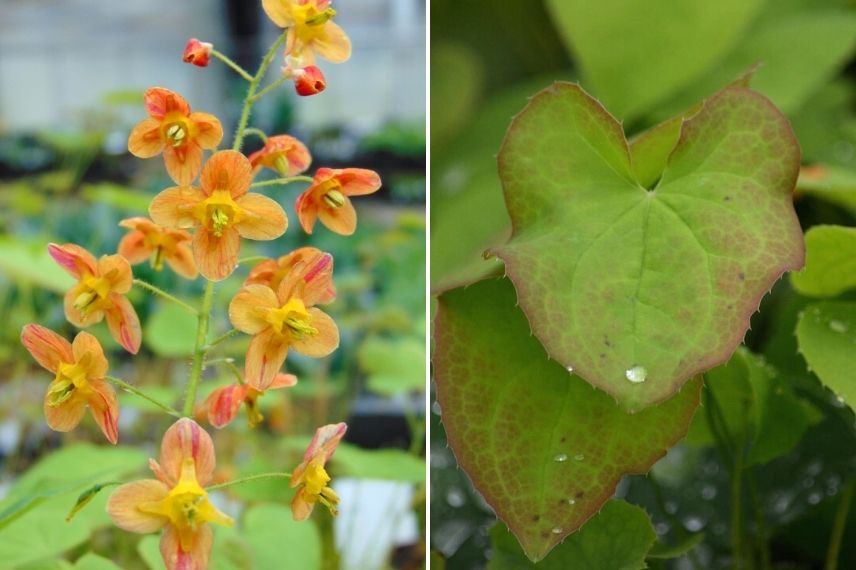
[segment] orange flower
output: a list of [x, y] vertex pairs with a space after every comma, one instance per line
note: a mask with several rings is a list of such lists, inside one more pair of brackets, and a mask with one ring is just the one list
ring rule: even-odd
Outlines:
[[174, 423], [163, 436], [160, 452], [160, 463], [150, 459], [149, 464], [157, 479], [142, 480], [122, 485], [113, 492], [108, 501], [107, 512], [118, 527], [130, 532], [149, 533], [164, 529], [160, 542], [161, 555], [168, 570], [203, 570], [207, 567], [213, 541], [213, 534], [207, 522], [232, 526], [234, 521], [211, 504], [204, 486], [211, 481], [215, 466], [215, 453], [211, 437], [192, 419], [183, 418]]
[[317, 218], [333, 232], [343, 235], [352, 235], [356, 228], [356, 213], [348, 197], [353, 196], [371, 194], [380, 188], [381, 182], [377, 173], [371, 170], [352, 168], [340, 169], [320, 168], [316, 173], [312, 185], [297, 198], [296, 207], [299, 220], [305, 232], [311, 234]]
[[47, 423], [53, 430], [64, 432], [70, 431], [78, 425], [88, 407], [108, 441], [114, 444], [118, 441], [118, 404], [114, 390], [104, 379], [108, 369], [108, 363], [102, 348], [95, 337], [85, 332], [79, 332], [72, 344], [51, 330], [30, 323], [22, 329], [21, 342], [38, 363], [56, 376], [49, 387], [44, 400], [44, 411]]
[[228, 150], [215, 153], [207, 162], [202, 172], [200, 189], [187, 186], [169, 188], [157, 195], [150, 204], [149, 212], [154, 222], [169, 227], [182, 228], [197, 227], [192, 244], [193, 255], [200, 272], [209, 280], [218, 281], [228, 277], [236, 267], [240, 246], [240, 237], [256, 240], [272, 240], [283, 234], [287, 227], [287, 219], [284, 211], [275, 201], [256, 193], [247, 193], [252, 180], [252, 170], [249, 160], [239, 152]]
[[206, 42], [202, 42], [196, 38], [191, 38], [186, 45], [182, 58], [184, 62], [189, 63], [201, 67], [207, 67], [210, 60], [210, 55], [213, 49], [213, 44]]
[[343, 423], [322, 426], [318, 428], [304, 455], [303, 462], [293, 471], [290, 483], [292, 488], [300, 486], [292, 501], [293, 518], [297, 521], [302, 521], [309, 517], [317, 501], [327, 507], [334, 517], [337, 513], [338, 496], [328, 484], [331, 479], [325, 468], [326, 462], [331, 458], [347, 429], [347, 425]]
[[66, 319], [75, 326], [83, 328], [97, 323], [106, 318], [112, 337], [129, 352], [133, 354], [138, 353], [142, 338], [139, 319], [132, 304], [125, 296], [131, 289], [133, 282], [133, 276], [129, 262], [120, 255], [104, 255], [97, 261], [88, 251], [74, 244], [59, 245], [51, 243], [48, 247], [49, 253], [58, 264], [79, 282], [67, 292], [64, 301]]
[[333, 301], [336, 295], [336, 290], [332, 280], [333, 266], [333, 257], [328, 253], [323, 252], [313, 247], [303, 247], [295, 250], [290, 253], [275, 260], [269, 259], [260, 262], [253, 267], [243, 285], [261, 284], [277, 290], [285, 277], [290, 275], [291, 280], [295, 278], [303, 281], [303, 296], [306, 296], [306, 288], [315, 289], [307, 294], [319, 304], [326, 304]]
[[300, 59], [303, 67], [314, 64], [316, 55], [335, 63], [342, 63], [350, 57], [351, 51], [350, 40], [343, 30], [332, 21], [336, 12], [330, 5], [329, 0], [262, 0], [262, 6], [269, 18], [277, 25], [288, 30], [285, 55]]
[[263, 167], [269, 168], [277, 172], [282, 176], [295, 176], [307, 170], [311, 162], [311, 156], [306, 146], [294, 137], [287, 135], [278, 135], [268, 138], [263, 148], [248, 156], [255, 173]]
[[135, 126], [129, 137], [128, 148], [131, 153], [140, 158], [150, 158], [163, 152], [166, 168], [171, 178], [179, 185], [188, 185], [197, 177], [202, 165], [203, 149], [215, 149], [223, 138], [222, 126], [217, 118], [208, 113], [192, 112], [187, 102], [179, 95], [165, 88], [155, 87], [147, 90], [144, 95], [145, 106], [150, 116]]
[[[197, 415], [206, 414], [211, 425], [219, 429], [229, 424], [235, 417], [242, 404], [246, 404], [249, 426], [253, 428], [260, 424], [264, 418], [259, 409], [258, 400], [265, 392], [256, 389], [246, 384], [233, 384], [214, 390], [197, 410]], [[297, 377], [291, 374], [278, 373], [267, 390], [287, 388], [296, 385]]]
[[229, 309], [230, 319], [235, 328], [253, 336], [245, 359], [245, 376], [249, 385], [260, 391], [268, 389], [285, 361], [290, 347], [307, 356], [316, 357], [326, 356], [338, 347], [339, 335], [335, 322], [327, 315], [313, 306], [323, 299], [329, 298], [328, 278], [324, 277], [327, 266], [332, 272], [332, 265], [321, 257], [313, 266], [304, 263], [294, 267], [281, 281], [276, 292], [270, 286], [259, 284], [245, 285], [231, 301]]
[[296, 92], [301, 96], [311, 96], [323, 92], [326, 88], [326, 80], [322, 72], [318, 67], [312, 65], [301, 69], [295, 70], [292, 73]]
[[119, 225], [132, 230], [123, 237], [119, 244], [118, 253], [124, 257], [132, 264], [138, 264], [148, 259], [152, 267], [157, 271], [162, 271], [164, 259], [175, 272], [189, 279], [195, 279], [198, 273], [189, 244], [191, 237], [189, 233], [183, 230], [166, 229], [143, 217], [135, 217], [121, 220]]

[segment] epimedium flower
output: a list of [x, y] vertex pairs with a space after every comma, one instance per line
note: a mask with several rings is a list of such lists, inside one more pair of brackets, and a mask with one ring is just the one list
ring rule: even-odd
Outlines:
[[192, 243], [193, 256], [200, 271], [208, 280], [218, 281], [228, 277], [236, 266], [240, 248], [240, 237], [256, 240], [272, 240], [283, 234], [287, 227], [287, 217], [281, 206], [269, 198], [260, 194], [248, 192], [252, 179], [252, 168], [248, 159], [240, 152], [228, 150], [215, 153], [206, 163], [202, 171], [199, 188], [186, 186], [168, 188], [156, 196], [150, 204], [149, 211], [151, 218], [160, 225], [177, 228], [196, 228]]
[[313, 357], [325, 357], [338, 347], [340, 337], [334, 320], [313, 305], [329, 298], [329, 276], [333, 270], [330, 261], [323, 257], [311, 265], [302, 263], [286, 274], [275, 291], [269, 286], [256, 283], [244, 286], [231, 301], [229, 308], [230, 319], [235, 328], [253, 336], [245, 360], [245, 377], [249, 385], [260, 391], [268, 389], [285, 361], [290, 347], [303, 354]]
[[205, 414], [212, 425], [219, 429], [224, 427], [233, 421], [242, 405], [246, 406], [249, 426], [254, 428], [262, 422], [264, 418], [260, 410], [258, 400], [266, 391], [291, 387], [297, 384], [297, 377], [291, 374], [277, 373], [267, 390], [258, 390], [245, 383], [233, 384], [214, 390], [197, 410], [197, 415]]
[[304, 291], [308, 287], [316, 289], [308, 294], [313, 298], [317, 299], [316, 304], [326, 304], [333, 301], [336, 296], [336, 290], [332, 280], [333, 266], [333, 256], [313, 247], [302, 247], [276, 259], [267, 259], [256, 264], [249, 273], [243, 285], [259, 284], [265, 285], [274, 290], [278, 289], [283, 280], [288, 276], [292, 279], [298, 280], [298, 284]]
[[198, 175], [202, 166], [203, 149], [215, 149], [223, 138], [223, 131], [219, 120], [211, 114], [199, 112], [191, 112], [191, 108], [184, 98], [170, 90], [160, 87], [154, 87], [147, 90], [144, 95], [144, 101], [149, 117], [136, 125], [129, 136], [128, 148], [131, 153], [140, 158], [150, 158], [163, 153], [167, 172], [178, 185], [189, 185]]
[[133, 277], [131, 267], [127, 259], [120, 255], [105, 255], [96, 261], [93, 255], [84, 249], [74, 244], [59, 245], [51, 243], [48, 247], [49, 253], [58, 264], [79, 282], [66, 293], [64, 300], [65, 315], [69, 322], [78, 327], [84, 328], [106, 319], [112, 337], [130, 353], [136, 354], [140, 347], [142, 336], [139, 318], [133, 306], [125, 296], [130, 290], [133, 284]]
[[330, 5], [330, 0], [262, 0], [262, 6], [269, 18], [280, 27], [289, 29], [286, 41], [285, 55], [301, 59], [303, 67], [315, 64], [315, 54], [333, 63], [342, 63], [350, 57], [351, 51], [350, 40], [340, 26], [333, 22], [336, 12]]
[[210, 61], [210, 56], [213, 49], [213, 44], [206, 42], [202, 42], [196, 38], [191, 38], [186, 45], [182, 58], [184, 62], [192, 64], [199, 67], [207, 67]]
[[299, 487], [292, 501], [292, 509], [293, 517], [297, 522], [307, 519], [314, 508], [315, 504], [319, 502], [327, 508], [334, 517], [337, 513], [337, 506], [339, 502], [339, 498], [335, 492], [329, 485], [331, 479], [325, 468], [326, 462], [331, 458], [344, 435], [348, 426], [344, 423], [326, 425], [318, 428], [305, 453], [301, 464], [293, 471], [290, 482], [292, 488]]
[[287, 135], [276, 135], [268, 138], [263, 148], [253, 153], [248, 157], [255, 173], [263, 167], [267, 167], [285, 177], [298, 175], [307, 170], [311, 163], [311, 156], [306, 146], [294, 137]]
[[339, 169], [321, 168], [315, 174], [313, 182], [296, 200], [296, 209], [300, 223], [306, 233], [311, 234], [317, 218], [333, 232], [343, 235], [352, 235], [356, 228], [356, 213], [350, 201], [349, 196], [367, 195], [377, 191], [381, 186], [380, 176], [372, 170], [353, 168]]
[[323, 92], [326, 88], [326, 78], [318, 67], [311, 65], [304, 68], [294, 70], [292, 76], [297, 94], [301, 96], [311, 96]]
[[121, 240], [118, 247], [118, 253], [124, 257], [132, 264], [138, 264], [148, 260], [154, 270], [159, 271], [163, 270], [164, 261], [178, 274], [188, 279], [196, 279], [198, 272], [190, 247], [191, 236], [187, 231], [165, 228], [144, 217], [132, 217], [120, 221], [118, 225], [130, 230]]
[[213, 534], [208, 522], [232, 527], [234, 521], [211, 504], [204, 487], [211, 481], [215, 466], [215, 452], [211, 438], [194, 420], [183, 418], [174, 423], [164, 434], [161, 445], [159, 463], [151, 459], [149, 464], [157, 479], [142, 480], [122, 485], [113, 492], [108, 501], [107, 512], [117, 526], [127, 531], [139, 533], [151, 533], [163, 529], [160, 544], [161, 555], [168, 570], [203, 570], [207, 567], [213, 541]]
[[56, 376], [49, 386], [44, 401], [44, 412], [48, 426], [57, 431], [66, 432], [75, 428], [80, 422], [88, 407], [104, 435], [114, 445], [118, 440], [118, 420], [119, 410], [115, 391], [105, 380], [108, 368], [108, 363], [102, 348], [95, 337], [86, 332], [79, 332], [71, 343], [53, 331], [35, 324], [29, 324], [22, 329], [21, 342], [38, 363]]

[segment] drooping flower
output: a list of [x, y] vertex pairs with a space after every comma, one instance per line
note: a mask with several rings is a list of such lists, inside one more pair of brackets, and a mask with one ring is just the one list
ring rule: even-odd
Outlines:
[[79, 282], [67, 292], [64, 301], [66, 319], [75, 326], [84, 328], [106, 319], [112, 337], [129, 352], [133, 354], [138, 353], [142, 338], [140, 322], [132, 304], [125, 296], [130, 290], [133, 284], [132, 270], [128, 260], [120, 255], [104, 255], [97, 261], [88, 251], [74, 244], [59, 245], [51, 243], [48, 247], [49, 253], [57, 263]]
[[207, 567], [213, 541], [213, 534], [208, 522], [232, 527], [234, 521], [211, 504], [204, 487], [211, 481], [215, 466], [215, 453], [211, 437], [192, 419], [182, 418], [172, 425], [164, 435], [161, 445], [159, 463], [150, 458], [150, 466], [157, 479], [142, 480], [122, 485], [113, 492], [108, 501], [107, 512], [117, 526], [127, 531], [139, 533], [151, 533], [163, 529], [160, 544], [161, 555], [168, 570], [203, 570]]
[[144, 217], [134, 217], [125, 219], [119, 222], [120, 226], [132, 230], [121, 239], [118, 248], [118, 253], [124, 257], [132, 264], [137, 264], [149, 260], [152, 267], [157, 271], [162, 271], [164, 260], [178, 274], [189, 279], [196, 279], [198, 272], [190, 247], [191, 235], [184, 230], [168, 229], [161, 226]]
[[331, 479], [325, 468], [326, 462], [331, 458], [347, 429], [347, 425], [343, 423], [325, 425], [318, 428], [304, 455], [303, 462], [293, 471], [290, 483], [292, 488], [299, 487], [292, 501], [293, 518], [297, 521], [302, 521], [309, 517], [316, 503], [319, 502], [327, 508], [334, 517], [337, 513], [338, 496], [329, 485]]
[[349, 196], [367, 195], [377, 191], [381, 185], [380, 177], [376, 172], [365, 169], [352, 168], [340, 169], [320, 168], [316, 173], [312, 184], [297, 198], [296, 209], [300, 223], [306, 233], [311, 234], [316, 220], [320, 218], [321, 222], [333, 232], [343, 235], [352, 235], [356, 228], [356, 213], [350, 201]]
[[255, 173], [263, 167], [270, 168], [285, 177], [298, 175], [308, 169], [311, 163], [311, 156], [306, 146], [294, 137], [287, 135], [277, 135], [268, 138], [262, 149], [253, 153], [248, 157]]
[[201, 67], [207, 67], [209, 63], [211, 52], [213, 49], [213, 44], [206, 42], [202, 42], [196, 38], [191, 38], [186, 45], [182, 58], [184, 62], [189, 63]]
[[333, 266], [333, 258], [330, 254], [313, 247], [302, 247], [276, 259], [267, 259], [256, 264], [251, 270], [243, 285], [258, 284], [265, 285], [276, 291], [286, 276], [303, 281], [304, 296], [306, 288], [312, 288], [316, 290], [309, 293], [310, 298], [317, 299], [316, 304], [326, 304], [335, 300], [336, 290], [332, 280]]
[[350, 40], [341, 27], [333, 22], [336, 12], [330, 5], [330, 0], [262, 0], [262, 6], [269, 18], [277, 25], [288, 30], [285, 52], [286, 56], [298, 58], [304, 63], [300, 67], [313, 65], [317, 55], [333, 63], [342, 63], [350, 57], [351, 51]]
[[283, 68], [283, 74], [285, 78], [293, 80], [297, 94], [301, 96], [311, 96], [323, 92], [326, 88], [326, 79], [323, 73], [317, 66], [311, 65], [304, 67], [296, 67], [291, 58], [287, 58], [287, 64]]
[[249, 427], [257, 427], [264, 419], [259, 407], [258, 400], [268, 390], [282, 389], [294, 386], [297, 382], [297, 377], [291, 374], [278, 373], [267, 390], [258, 390], [247, 384], [233, 384], [214, 390], [197, 410], [197, 415], [206, 414], [209, 421], [216, 428], [223, 428], [234, 420], [241, 405], [246, 405]]
[[116, 395], [113, 389], [105, 380], [108, 368], [108, 363], [102, 348], [95, 337], [86, 332], [79, 332], [72, 344], [51, 330], [35, 324], [29, 324], [22, 329], [21, 342], [38, 363], [56, 376], [49, 386], [44, 401], [44, 411], [47, 423], [53, 430], [66, 432], [76, 428], [89, 406], [93, 417], [108, 440], [113, 444], [117, 443], [119, 410]]
[[245, 377], [249, 385], [258, 390], [267, 390], [285, 361], [290, 347], [303, 354], [313, 357], [322, 357], [329, 354], [338, 347], [339, 339], [338, 329], [334, 321], [314, 305], [329, 297], [329, 282], [328, 271], [332, 271], [331, 261], [322, 256], [312, 265], [301, 263], [286, 274], [275, 291], [267, 285], [257, 284], [245, 285], [233, 298], [229, 307], [230, 319], [235, 328], [253, 336], [245, 360]]
[[206, 163], [201, 175], [200, 188], [185, 186], [166, 189], [155, 197], [149, 207], [150, 216], [157, 223], [167, 227], [182, 228], [197, 227], [192, 242], [193, 256], [200, 272], [209, 280], [219, 281], [229, 276], [236, 266], [240, 248], [240, 237], [256, 240], [272, 240], [283, 234], [287, 227], [287, 218], [281, 206], [269, 198], [256, 193], [248, 193], [252, 178], [252, 168], [248, 159], [237, 151], [228, 150], [215, 153]]
[[150, 116], [136, 125], [129, 136], [128, 148], [131, 153], [140, 158], [150, 158], [163, 153], [167, 171], [172, 179], [179, 185], [189, 185], [198, 175], [202, 166], [203, 149], [215, 149], [223, 138], [222, 126], [216, 117], [208, 113], [192, 112], [186, 100], [176, 93], [162, 87], [154, 87], [147, 90], [144, 95], [145, 107]]

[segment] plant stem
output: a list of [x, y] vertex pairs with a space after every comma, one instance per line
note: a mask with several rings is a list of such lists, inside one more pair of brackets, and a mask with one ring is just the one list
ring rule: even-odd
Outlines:
[[295, 176], [291, 177], [280, 178], [258, 182], [252, 183], [250, 187], [255, 188], [278, 185], [284, 185], [295, 182], [313, 182], [313, 178], [309, 176]]
[[105, 379], [115, 384], [126, 391], [134, 394], [148, 401], [167, 413], [178, 418], [183, 417], [177, 410], [170, 406], [160, 402], [124, 381], [118, 378], [110, 376], [106, 376]]
[[845, 485], [840, 498], [836, 512], [827, 553], [825, 565], [825, 570], [837, 570], [840, 551], [843, 537], [856, 486], [856, 478], [850, 478]]
[[241, 149], [251, 110], [254, 103], [254, 97], [258, 88], [259, 84], [271, 62], [275, 53], [286, 37], [286, 32], [283, 32], [277, 39], [266, 54], [256, 74], [250, 81], [250, 82], [235, 135], [232, 149], [237, 151]]
[[263, 256], [249, 256], [251, 257], [242, 258], [238, 260], [238, 265], [253, 264], [268, 260], [270, 258]]
[[209, 491], [223, 488], [239, 484], [256, 480], [274, 478], [290, 478], [292, 473], [282, 472], [272, 472], [270, 473], [265, 473], [247, 476], [222, 483], [217, 484], [206, 487], [206, 491]]
[[771, 570], [772, 566], [771, 559], [766, 522], [760, 500], [754, 470], [750, 468], [746, 470], [747, 485], [756, 525], [758, 537], [758, 546], [760, 558], [760, 570]]
[[217, 337], [209, 343], [206, 348], [206, 352], [215, 346], [223, 342], [240, 333], [241, 331], [237, 329], [232, 329], [227, 332]]
[[229, 357], [223, 358], [218, 358], [210, 360], [205, 360], [204, 365], [206, 368], [208, 365], [221, 364], [229, 368], [231, 372], [235, 375], [237, 379], [239, 384], [244, 384], [244, 378], [241, 372], [234, 363], [234, 359]]
[[198, 321], [196, 338], [190, 377], [187, 388], [183, 409], [184, 416], [191, 417], [195, 403], [198, 386], [203, 369], [204, 358], [206, 351], [206, 341], [211, 311], [213, 302], [214, 282], [208, 281], [205, 288], [201, 309], [198, 314]]
[[268, 93], [280, 86], [284, 82], [286, 81], [286, 78], [281, 76], [273, 82], [253, 96], [253, 100], [254, 102], [258, 100]]
[[219, 59], [244, 79], [248, 81], [252, 81], [253, 77], [245, 70], [239, 65], [227, 56], [215, 49], [212, 49], [210, 54]]
[[180, 306], [190, 313], [196, 315], [198, 314], [198, 310], [189, 304], [183, 301], [161, 289], [151, 284], [139, 279], [134, 279], [133, 283], [138, 286], [149, 291], [152, 294], [159, 296]]
[[268, 137], [266, 133], [260, 129], [256, 128], [247, 128], [243, 131], [245, 135], [254, 135], [260, 138], [264, 142], [262, 143], [267, 143]]

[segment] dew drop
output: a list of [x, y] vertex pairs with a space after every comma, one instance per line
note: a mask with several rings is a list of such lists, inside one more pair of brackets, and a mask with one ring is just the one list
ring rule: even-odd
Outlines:
[[846, 323], [836, 320], [830, 320], [828, 325], [830, 329], [834, 332], [839, 333], [845, 333], [848, 331], [848, 327]]
[[574, 370], [573, 366], [567, 366], [566, 369], [568, 373], [573, 374]]
[[560, 527], [555, 527], [552, 529], [552, 533], [555, 534], [561, 534], [563, 531], [564, 530]]
[[584, 459], [584, 455], [582, 454], [578, 454], [574, 456], [574, 459], [577, 461], [581, 461]]
[[572, 498], [567, 500], [568, 505], [575, 505], [576, 501], [576, 500]]
[[448, 491], [446, 499], [448, 504], [453, 507], [456, 508], [462, 507], [466, 503], [466, 499], [461, 489], [453, 488]]
[[625, 371], [625, 376], [630, 382], [635, 383], [641, 383], [645, 381], [647, 376], [647, 371], [644, 367], [640, 366], [635, 366]]
[[553, 459], [557, 462], [563, 462], [567, 461], [568, 457], [566, 454], [562, 453], [555, 455]]

